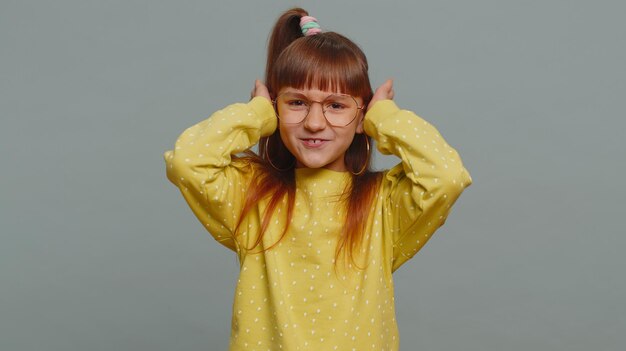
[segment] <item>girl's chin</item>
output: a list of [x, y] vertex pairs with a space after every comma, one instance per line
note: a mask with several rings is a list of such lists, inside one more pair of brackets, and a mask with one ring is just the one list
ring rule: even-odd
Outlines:
[[325, 162], [321, 160], [299, 160], [295, 163], [297, 168], [310, 168], [315, 169], [326, 168], [331, 170], [340, 171], [346, 171], [345, 166], [342, 161], [340, 162], [335, 161]]
[[321, 162], [303, 162], [299, 161], [295, 165], [299, 168], [314, 168], [312, 169], [322, 168], [326, 166], [328, 164]]

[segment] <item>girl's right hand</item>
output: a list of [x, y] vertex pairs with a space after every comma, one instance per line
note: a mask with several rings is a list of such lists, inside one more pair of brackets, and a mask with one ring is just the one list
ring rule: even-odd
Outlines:
[[267, 88], [259, 79], [255, 80], [255, 85], [251, 93], [251, 99], [258, 96], [264, 97], [268, 99], [271, 103], [271, 98], [269, 92]]
[[388, 99], [392, 100], [394, 96], [393, 84], [393, 80], [389, 79], [387, 81], [377, 88], [369, 104], [368, 103], [367, 111], [373, 106], [375, 102], [382, 100], [386, 100]]

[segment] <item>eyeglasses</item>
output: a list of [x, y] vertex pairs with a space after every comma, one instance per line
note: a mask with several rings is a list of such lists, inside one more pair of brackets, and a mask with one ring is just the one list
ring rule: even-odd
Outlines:
[[353, 122], [358, 114], [359, 110], [363, 110], [363, 106], [359, 106], [354, 97], [346, 94], [331, 94], [322, 101], [316, 101], [310, 100], [301, 93], [293, 92], [285, 92], [273, 100], [274, 107], [280, 120], [284, 123], [289, 124], [298, 124], [304, 121], [308, 115], [313, 103], [318, 103], [321, 105], [323, 114], [326, 120], [331, 126], [340, 127], [346, 126]]

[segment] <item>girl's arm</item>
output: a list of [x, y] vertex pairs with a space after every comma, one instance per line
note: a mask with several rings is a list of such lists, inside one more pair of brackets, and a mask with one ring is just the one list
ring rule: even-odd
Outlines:
[[238, 243], [233, 236], [233, 231], [242, 209], [252, 170], [248, 164], [232, 158], [233, 156], [248, 149], [257, 143], [261, 136], [271, 135], [276, 127], [276, 117], [272, 106], [267, 97], [257, 96], [247, 103], [234, 104], [216, 112], [210, 117], [185, 130], [176, 141], [174, 150], [165, 151], [164, 157], [168, 179], [179, 188], [183, 196], [195, 215], [217, 241], [234, 251], [238, 251]]
[[374, 100], [365, 117], [364, 130], [377, 141], [378, 149], [382, 154], [394, 154], [403, 161], [387, 172], [383, 184], [385, 234], [389, 236], [393, 246], [393, 255], [392, 270], [394, 271], [417, 253], [437, 229], [444, 224], [452, 206], [465, 188], [472, 184], [472, 180], [468, 172], [464, 167], [457, 151], [447, 144], [435, 127], [412, 112], [399, 109], [392, 100]]

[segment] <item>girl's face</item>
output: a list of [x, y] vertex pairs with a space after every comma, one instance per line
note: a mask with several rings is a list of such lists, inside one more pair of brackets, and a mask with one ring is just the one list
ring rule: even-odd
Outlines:
[[[363, 133], [363, 111], [358, 109], [356, 118], [349, 124], [343, 127], [330, 125], [323, 113], [322, 105], [318, 103], [311, 103], [308, 114], [302, 122], [296, 124], [284, 122], [284, 119], [279, 119], [279, 128], [282, 141], [287, 148], [296, 158], [296, 167], [319, 168], [325, 168], [337, 171], [346, 171], [344, 160], [345, 152], [351, 144], [356, 133]], [[336, 92], [313, 89], [300, 90], [289, 87], [279, 90], [278, 95], [286, 93], [296, 93], [309, 101], [322, 101]], [[363, 105], [363, 99], [354, 97], [359, 107]]]

